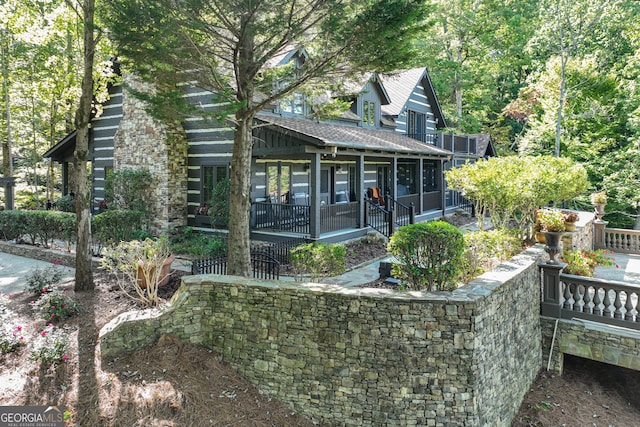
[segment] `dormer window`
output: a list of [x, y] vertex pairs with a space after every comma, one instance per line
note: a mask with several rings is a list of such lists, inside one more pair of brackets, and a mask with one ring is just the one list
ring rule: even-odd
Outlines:
[[280, 101], [280, 108], [281, 112], [287, 113], [295, 115], [306, 115], [305, 98], [303, 94], [299, 93], [294, 93], [290, 96]]
[[376, 114], [376, 103], [373, 101], [364, 100], [363, 103], [363, 113], [362, 117], [364, 126], [376, 126], [376, 119], [375, 121]]

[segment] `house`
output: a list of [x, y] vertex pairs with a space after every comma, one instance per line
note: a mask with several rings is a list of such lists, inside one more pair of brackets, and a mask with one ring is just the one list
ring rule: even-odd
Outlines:
[[[257, 115], [251, 169], [251, 236], [258, 239], [279, 239], [291, 237], [303, 237], [315, 240], [337, 241], [364, 235], [378, 216], [386, 216], [391, 207], [398, 217], [410, 215], [417, 221], [433, 219], [454, 211], [467, 202], [456, 193], [446, 188], [443, 171], [452, 166], [493, 153], [489, 142], [480, 156], [477, 136], [460, 136], [441, 132], [446, 124], [427, 71], [422, 67], [388, 75], [369, 75], [351, 97], [351, 108], [338, 118], [322, 122], [308, 117], [309, 108], [303, 96], [294, 95]], [[110, 87], [111, 97], [103, 106], [103, 113], [92, 121], [90, 143], [94, 213], [104, 198], [105, 179], [109, 171], [126, 168], [149, 169], [156, 180], [154, 192], [155, 212], [152, 226], [156, 231], [184, 225], [210, 229], [210, 216], [200, 215], [218, 182], [228, 177], [233, 143], [233, 129], [204, 118], [191, 118], [179, 123], [158, 123], [145, 113], [143, 104], [120, 85]], [[68, 191], [68, 166], [72, 159], [76, 136], [72, 132], [44, 155], [63, 165], [63, 188]], [[206, 110], [216, 109], [211, 94], [194, 84], [184, 84], [184, 96], [189, 102]], [[125, 77], [127, 85], [141, 85], [129, 77]], [[380, 194], [374, 199], [370, 196], [373, 189]], [[296, 59], [291, 54], [281, 61]]]

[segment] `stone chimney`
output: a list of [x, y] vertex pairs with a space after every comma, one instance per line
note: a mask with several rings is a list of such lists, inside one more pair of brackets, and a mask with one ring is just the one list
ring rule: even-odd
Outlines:
[[145, 102], [135, 97], [127, 88], [131, 87], [140, 92], [152, 90], [150, 85], [143, 83], [129, 75], [125, 75], [123, 85], [122, 105], [123, 115], [114, 137], [114, 170], [148, 170], [153, 178], [153, 192], [149, 196], [149, 201], [153, 206], [150, 225], [150, 231], [154, 234], [160, 234], [178, 226], [187, 225], [187, 157], [188, 145], [184, 129], [178, 120], [161, 122], [151, 117], [145, 110]]

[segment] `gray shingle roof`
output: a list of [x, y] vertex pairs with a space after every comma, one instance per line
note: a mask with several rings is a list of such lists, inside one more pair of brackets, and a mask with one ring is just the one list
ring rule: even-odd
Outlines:
[[391, 103], [382, 107], [383, 114], [394, 116], [399, 115], [402, 109], [410, 97], [412, 92], [425, 72], [425, 67], [420, 67], [382, 76], [381, 80], [388, 93], [392, 94], [391, 97]]
[[375, 150], [385, 151], [391, 153], [422, 154], [441, 156], [450, 156], [451, 152], [413, 139], [392, 131], [369, 129], [352, 126], [333, 125], [300, 118], [285, 118], [260, 114], [256, 118], [261, 121], [276, 126], [280, 132], [288, 132], [300, 134], [315, 141], [318, 146]]

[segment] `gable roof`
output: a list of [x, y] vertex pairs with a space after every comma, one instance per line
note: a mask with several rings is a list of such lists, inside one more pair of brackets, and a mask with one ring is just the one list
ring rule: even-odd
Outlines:
[[427, 70], [423, 67], [419, 67], [411, 69], [400, 71], [381, 76], [382, 83], [392, 95], [391, 103], [382, 108], [382, 113], [386, 115], [397, 117], [403, 110], [416, 87], [420, 83], [424, 90], [437, 122], [436, 128], [446, 128], [446, 122], [429, 76]]
[[281, 133], [289, 133], [305, 141], [317, 146], [384, 151], [389, 153], [422, 154], [444, 157], [452, 155], [450, 151], [427, 144], [395, 132], [357, 127], [319, 123], [313, 120], [297, 118], [288, 118], [259, 114], [255, 118], [270, 126], [274, 130]]
[[476, 152], [477, 156], [482, 157], [496, 157], [496, 152], [492, 142], [490, 134], [470, 134], [469, 137], [475, 137], [477, 142], [476, 143]]

